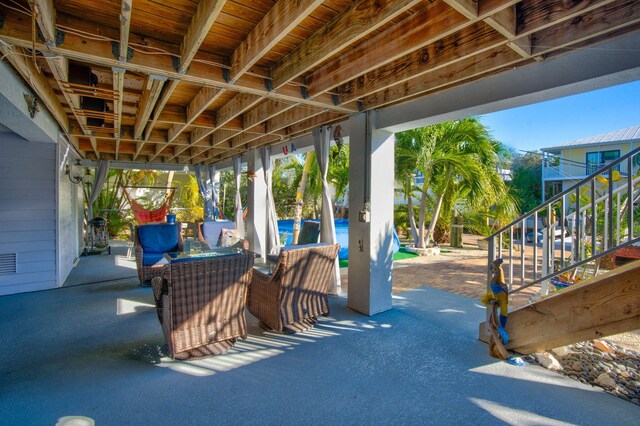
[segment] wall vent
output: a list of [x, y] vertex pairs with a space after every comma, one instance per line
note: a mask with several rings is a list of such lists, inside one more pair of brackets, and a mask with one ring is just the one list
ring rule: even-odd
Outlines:
[[9, 275], [17, 273], [17, 258], [16, 253], [11, 253], [9, 254], [0, 254], [0, 275]]

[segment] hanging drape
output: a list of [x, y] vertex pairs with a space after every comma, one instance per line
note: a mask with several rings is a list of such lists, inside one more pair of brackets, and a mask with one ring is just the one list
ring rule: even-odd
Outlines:
[[266, 146], [261, 148], [260, 152], [266, 187], [266, 197], [267, 229], [267, 250], [268, 254], [277, 254], [280, 244], [280, 239], [278, 231], [277, 216], [275, 208], [275, 204], [272, 191], [272, 173], [271, 166], [270, 147]]
[[211, 190], [212, 214], [214, 219], [217, 219], [224, 215], [222, 213], [219, 209], [219, 196], [220, 182], [216, 180], [216, 166], [212, 164], [208, 166], [208, 170], [210, 178]]
[[[337, 240], [332, 203], [329, 192], [329, 186], [327, 180], [331, 133], [331, 127], [324, 126], [322, 129], [316, 127], [312, 131], [317, 162], [319, 167], [322, 180], [322, 200], [320, 241], [324, 243], [336, 244]], [[341, 285], [339, 267], [339, 260], [335, 259], [334, 274], [329, 285], [329, 293], [334, 294], [338, 294]]]
[[92, 219], [94, 217], [93, 212], [93, 205], [97, 199], [106, 181], [108, 174], [110, 166], [110, 161], [99, 160], [95, 175], [92, 190], [88, 202], [88, 219]]
[[212, 178], [210, 175], [209, 169], [205, 166], [200, 165], [196, 165], [195, 170], [196, 178], [200, 194], [204, 202], [204, 221], [212, 220], [214, 211], [213, 201], [212, 197], [213, 193], [213, 187], [211, 182]]
[[236, 155], [233, 159], [233, 168], [236, 187], [235, 199], [234, 204], [234, 219], [236, 231], [239, 238], [244, 238], [244, 227], [243, 210], [242, 205], [240, 188], [241, 184], [241, 175], [240, 171], [241, 165], [241, 157]]

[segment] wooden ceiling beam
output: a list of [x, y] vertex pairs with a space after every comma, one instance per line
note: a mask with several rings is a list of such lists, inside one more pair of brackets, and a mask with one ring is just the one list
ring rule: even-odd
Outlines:
[[485, 22], [510, 41], [506, 44], [524, 58], [527, 58], [531, 56], [531, 36], [529, 35], [517, 38], [517, 23], [516, 6], [512, 6], [497, 13], [485, 19]]
[[[134, 137], [136, 140], [140, 140], [148, 119], [159, 96], [166, 79], [153, 75], [148, 75], [145, 81], [143, 92], [139, 105], [134, 128]], [[145, 141], [140, 141], [138, 151], [142, 149]]]
[[[220, 128], [232, 120], [252, 108], [262, 100], [260, 96], [245, 94], [238, 94], [218, 110], [216, 114], [216, 120]], [[192, 133], [192, 143], [196, 144], [199, 140], [208, 136], [213, 132], [201, 128], [199, 129], [195, 129]], [[211, 147], [216, 146], [212, 144]], [[203, 153], [206, 149], [202, 151]]]
[[205, 38], [209, 32], [212, 26], [225, 4], [227, 0], [201, 0], [198, 4], [196, 11], [191, 20], [191, 22], [184, 37], [180, 47], [180, 63], [178, 72], [183, 75], [187, 70]]
[[[114, 102], [114, 113], [115, 117], [114, 122], [115, 140], [116, 142], [115, 155], [118, 160], [120, 143], [120, 137], [122, 118], [122, 108], [124, 96], [124, 90], [125, 70], [121, 68], [112, 67], [112, 82], [113, 90], [117, 92], [118, 97]], [[120, 31], [119, 54], [119, 62], [127, 62], [129, 44], [129, 38], [131, 18], [133, 0], [122, 0], [120, 14]]]
[[[173, 67], [173, 59], [168, 55], [147, 54], [137, 51], [131, 61], [122, 64], [112, 55], [112, 47], [109, 41], [83, 37], [68, 31], [65, 35], [65, 42], [61, 45], [50, 48], [50, 52], [83, 62], [105, 67], [121, 67], [129, 71], [146, 74], [152, 74], [191, 83], [197, 85], [221, 88], [241, 93], [247, 93], [287, 102], [299, 103], [320, 108], [325, 108], [341, 112], [349, 113], [358, 111], [357, 105], [334, 105], [331, 95], [326, 94], [310, 99], [304, 97], [298, 85], [287, 85], [281, 88], [277, 92], [269, 90], [265, 85], [265, 79], [248, 73], [241, 77], [234, 85], [225, 81], [221, 67], [193, 61], [185, 74], [179, 74]], [[7, 10], [4, 25], [0, 30], [0, 39], [9, 44], [28, 48], [32, 47], [30, 24], [23, 19], [21, 15]], [[36, 50], [47, 50], [42, 43], [36, 40]]]
[[[65, 134], [68, 134], [70, 127], [69, 119], [64, 109], [47, 80], [39, 71], [21, 48], [14, 47], [12, 48], [0, 45], [0, 51], [28, 84], [33, 90], [50, 112]], [[75, 147], [79, 150], [78, 140], [75, 138], [70, 138]]]
[[294, 1], [286, 0], [279, 0], [267, 13], [235, 51], [232, 55], [229, 76], [230, 81], [234, 82], [249, 69], [287, 35], [314, 10], [323, 3], [323, 0]]
[[314, 70], [306, 79], [309, 95], [313, 97], [342, 84], [357, 76], [364, 74], [449, 35], [459, 31], [465, 27], [516, 3], [518, 0], [504, 0], [494, 2], [491, 7], [483, 9], [472, 21], [444, 2], [427, 3], [420, 10], [337, 58]]
[[326, 25], [307, 39], [278, 63], [271, 71], [273, 89], [278, 89], [288, 82], [311, 69], [353, 43], [369, 34], [392, 19], [419, 3], [415, 0], [361, 0], [356, 2]]
[[580, 18], [564, 22], [533, 34], [532, 39], [532, 54], [535, 56], [547, 54], [556, 49], [562, 49], [572, 45], [629, 27], [640, 24], [640, 2], [633, 0], [628, 0], [624, 2], [615, 2], [594, 10], [580, 14]]
[[168, 142], [171, 142], [189, 126], [214, 102], [219, 98], [224, 91], [219, 89], [208, 87], [203, 87], [189, 103], [186, 108], [186, 119], [184, 124], [175, 124], [169, 129], [168, 138]]
[[29, 0], [29, 3], [35, 13], [37, 22], [46, 44], [50, 46], [56, 44], [56, 11], [52, 0]]
[[486, 74], [498, 72], [533, 60], [527, 60], [505, 45], [496, 48], [441, 68], [433, 73], [428, 73], [419, 77], [391, 86], [384, 90], [374, 93], [364, 99], [365, 108], [377, 108], [443, 89], [457, 83], [470, 80]]
[[335, 90], [341, 102], [347, 102], [363, 98], [388, 87], [440, 69], [456, 62], [460, 61], [505, 44], [504, 38], [489, 26], [481, 22], [477, 22], [457, 32], [428, 45], [422, 48], [339, 86]]
[[[204, 0], [200, 1], [182, 42], [180, 48], [180, 54], [178, 70], [178, 74], [185, 74], [209, 31], [224, 6], [227, 0]], [[176, 89], [180, 82], [179, 80], [172, 80], [163, 93], [159, 103], [155, 108], [152, 120], [148, 123], [145, 135], [150, 134], [157, 122], [157, 118], [162, 112], [168, 101]], [[212, 102], [222, 93], [219, 90], [210, 101]], [[178, 134], [185, 129], [180, 129], [176, 128], [173, 132]]]

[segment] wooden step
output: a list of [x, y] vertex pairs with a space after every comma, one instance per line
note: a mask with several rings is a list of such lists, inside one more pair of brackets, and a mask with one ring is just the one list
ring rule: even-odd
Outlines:
[[[581, 283], [572, 286], [545, 299], [510, 312], [506, 329], [509, 335], [507, 349], [524, 354], [545, 351], [557, 347], [640, 329], [640, 259]], [[479, 339], [487, 343], [489, 337], [488, 324], [485, 322], [480, 324]]]

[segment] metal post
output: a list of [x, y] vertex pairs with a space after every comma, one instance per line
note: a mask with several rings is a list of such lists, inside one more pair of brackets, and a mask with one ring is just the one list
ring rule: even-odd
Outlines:
[[537, 247], [538, 241], [538, 214], [537, 210], [534, 214], [534, 218], [533, 239], [533, 258], [534, 262], [533, 273], [533, 278], [535, 281], [538, 277], [538, 245]]
[[513, 227], [512, 225], [509, 229], [509, 239], [510, 237], [509, 246], [509, 284], [508, 282], [509, 289], [511, 292], [513, 281], [513, 235], [514, 235], [513, 231]]
[[591, 254], [592, 256], [596, 254], [597, 239], [596, 230], [597, 215], [596, 212], [596, 203], [595, 184], [595, 180], [596, 179], [592, 178], [590, 183], [591, 197], [591, 211], [592, 215], [591, 226], [591, 240], [592, 250]]
[[580, 212], [580, 189], [579, 185], [576, 189], [576, 193], [575, 195], [576, 199], [574, 224], [575, 236], [575, 247], [573, 247], [574, 257], [573, 261], [575, 262], [579, 261], [580, 257], [581, 235], [580, 230], [581, 232], [581, 227], [580, 223], [581, 219]]
[[608, 213], [606, 222], [607, 234], [607, 244], [605, 250], [613, 247], [614, 236], [613, 229], [614, 226], [613, 223], [613, 170], [611, 169], [609, 173], [608, 192]]
[[565, 219], [566, 221], [565, 208], [566, 198], [564, 195], [561, 197], [560, 204], [561, 214], [560, 221], [562, 234], [561, 235], [561, 267], [563, 268], [565, 265], [565, 243], [566, 245], [565, 237], [567, 229], [565, 227]]
[[632, 158], [635, 156], [630, 156], [627, 161], [628, 162], [627, 166], [629, 171], [627, 175], [627, 191], [628, 195], [627, 200], [628, 229], [628, 236], [627, 240], [630, 241], [634, 238], [634, 227], [633, 196], [634, 192], [633, 183], [633, 174], [632, 172], [633, 168]]
[[526, 244], [525, 246], [526, 230], [526, 219], [523, 219], [521, 223], [521, 252], [520, 256], [521, 274], [521, 286], [524, 285], [525, 277], [525, 250]]

